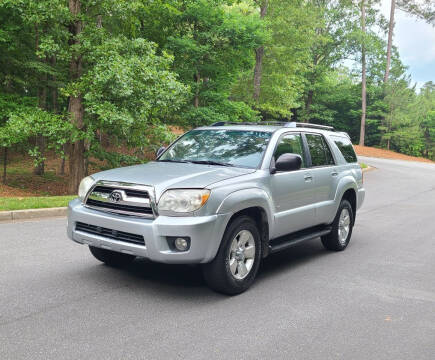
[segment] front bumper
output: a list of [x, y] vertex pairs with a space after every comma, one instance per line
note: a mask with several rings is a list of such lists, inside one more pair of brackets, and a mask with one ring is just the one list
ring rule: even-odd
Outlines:
[[[148, 258], [153, 261], [165, 263], [208, 263], [215, 257], [228, 221], [231, 214], [219, 214], [207, 216], [177, 217], [159, 216], [154, 219], [147, 219], [118, 215], [90, 209], [83, 206], [79, 198], [69, 202], [68, 211], [68, 224], [67, 233], [69, 238], [80, 244], [85, 244], [114, 251]], [[76, 230], [76, 222], [88, 224], [143, 236], [145, 240], [145, 246], [116, 240], [102, 236]], [[170, 249], [166, 237], [190, 237], [191, 241], [190, 250], [183, 252], [179, 252]]]

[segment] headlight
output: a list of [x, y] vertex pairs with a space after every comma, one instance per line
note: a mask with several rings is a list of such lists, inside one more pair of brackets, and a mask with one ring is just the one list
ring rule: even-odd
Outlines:
[[90, 176], [83, 178], [79, 186], [78, 193], [79, 198], [80, 198], [83, 202], [88, 192], [94, 183], [96, 181]]
[[161, 197], [158, 204], [158, 211], [170, 211], [180, 213], [186, 213], [195, 211], [202, 207], [207, 201], [210, 195], [210, 190], [204, 189], [178, 189], [174, 190], [167, 190]]

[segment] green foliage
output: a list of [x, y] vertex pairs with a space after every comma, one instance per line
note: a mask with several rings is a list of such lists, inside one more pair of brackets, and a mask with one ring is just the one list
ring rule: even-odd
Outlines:
[[[63, 156], [63, 145], [66, 144], [74, 130], [71, 124], [62, 120], [62, 116], [45, 111], [35, 107], [11, 102], [9, 105], [10, 110], [5, 117], [6, 121], [0, 129], [0, 146], [7, 147], [28, 141], [36, 136], [42, 136], [48, 140], [48, 148], [52, 149]], [[34, 159], [35, 165], [44, 160], [41, 150], [36, 146], [29, 146], [29, 153]], [[8, 108], [4, 105], [3, 111]], [[10, 96], [5, 97], [10, 99]]]
[[75, 196], [55, 196], [33, 197], [17, 197], [19, 198], [4, 197], [0, 198], [0, 211], [24, 210], [27, 209], [48, 208], [61, 207], [66, 207], [70, 201], [77, 197]]
[[[268, 118], [290, 118], [292, 114], [292, 109], [300, 107], [302, 103], [302, 96], [306, 80], [304, 73], [312, 62], [310, 51], [315, 33], [315, 21], [311, 7], [306, 2], [300, 1], [289, 2], [284, 0], [269, 0], [266, 17], [261, 21], [265, 31], [263, 36], [264, 52], [260, 98], [255, 104], [252, 99], [253, 79], [252, 68], [248, 71], [242, 73], [239, 81], [233, 86], [232, 97], [243, 101], [260, 110], [263, 115]], [[252, 1], [250, 6], [258, 6], [259, 1]], [[253, 51], [250, 56], [256, 56]]]
[[[103, 42], [92, 50], [92, 67], [78, 82], [65, 89], [65, 94], [76, 89], [83, 95], [86, 111], [85, 122], [88, 132], [93, 134], [97, 129], [101, 129], [115, 137], [118, 142], [124, 142], [133, 147], [143, 147], [147, 144], [154, 127], [165, 122], [166, 117], [178, 110], [183, 103], [188, 92], [188, 87], [177, 81], [177, 76], [169, 70], [173, 58], [165, 53], [159, 56], [155, 53], [156, 45], [143, 39], [129, 40], [125, 38], [115, 38]], [[161, 141], [165, 136], [163, 132]]]
[[218, 1], [200, 0], [183, 4], [175, 20], [176, 26], [172, 35], [167, 38], [164, 47], [173, 54], [175, 59], [173, 70], [180, 74], [180, 79], [193, 90], [187, 106], [183, 110], [183, 115], [177, 118], [181, 125], [188, 126], [194, 126], [211, 123], [218, 121], [251, 121], [257, 119], [257, 113], [248, 107], [245, 103], [229, 100], [232, 87], [242, 72], [251, 70], [254, 63], [253, 50], [262, 43], [264, 36], [262, 25], [255, 14], [245, 13], [243, 9], [237, 5], [227, 6], [228, 1]]
[[[263, 119], [291, 119], [329, 124], [350, 134], [354, 141], [358, 140], [361, 111], [360, 56], [363, 43], [367, 53], [367, 118], [366, 145], [385, 147], [412, 155], [435, 158], [435, 86], [428, 82], [418, 94], [411, 85], [397, 49], [393, 47], [392, 61], [389, 82], [384, 86], [386, 20], [380, 15], [375, 0], [367, 3], [367, 34], [361, 34], [358, 3], [351, 0], [268, 0], [267, 14], [262, 20], [259, 7], [267, 2], [258, 0], [81, 0], [81, 12], [77, 18], [71, 14], [66, 0], [2, 0], [0, 7], [0, 147], [24, 147], [39, 165], [44, 159], [44, 149], [34, 144], [42, 137], [48, 147], [64, 157], [64, 145], [84, 139], [86, 156], [106, 161], [108, 167], [144, 161], [144, 155], [173, 140], [172, 125], [188, 128], [220, 121], [257, 121]], [[260, 98], [253, 101], [253, 77], [256, 50], [264, 46]], [[398, 2], [405, 10], [431, 21], [431, 3], [425, 0], [419, 6], [414, 2]], [[69, 96], [80, 97], [83, 107], [83, 122], [73, 125], [69, 106]], [[71, 26], [76, 20], [81, 20], [81, 32], [77, 35], [71, 35]], [[80, 59], [80, 68], [77, 74], [71, 72], [71, 59]], [[109, 137], [111, 146], [102, 146], [99, 139]]]

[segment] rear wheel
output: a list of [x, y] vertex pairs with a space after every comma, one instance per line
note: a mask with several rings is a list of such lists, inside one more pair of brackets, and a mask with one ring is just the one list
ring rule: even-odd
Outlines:
[[351, 204], [348, 200], [344, 199], [341, 202], [335, 218], [332, 224], [332, 228], [331, 233], [321, 238], [323, 244], [326, 249], [334, 251], [341, 251], [345, 249], [350, 241], [352, 233], [354, 221], [354, 216]]
[[260, 234], [256, 225], [253, 219], [247, 216], [241, 216], [232, 221], [225, 231], [219, 251], [215, 258], [212, 262], [203, 265], [203, 269], [204, 277], [209, 287], [218, 292], [230, 295], [236, 295], [248, 289], [254, 281], [259, 267], [262, 249], [261, 244]]
[[102, 262], [110, 266], [116, 267], [120, 267], [125, 266], [131, 263], [135, 259], [134, 255], [125, 254], [112, 251], [105, 249], [98, 248], [93, 246], [89, 246], [90, 251], [95, 258]]

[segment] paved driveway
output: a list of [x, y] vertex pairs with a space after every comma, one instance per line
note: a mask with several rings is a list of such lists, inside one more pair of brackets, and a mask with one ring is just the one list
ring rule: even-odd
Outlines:
[[379, 169], [365, 173], [366, 203], [358, 214], [352, 241], [346, 251], [341, 253], [326, 252], [317, 239], [266, 259], [257, 281], [249, 291], [237, 297], [227, 297], [211, 292], [204, 284], [196, 267], [159, 265], [140, 259], [126, 270], [113, 269], [99, 263], [91, 257], [86, 247], [68, 241], [65, 234], [66, 219], [0, 224], [0, 359], [323, 359], [435, 359], [435, 165], [420, 163], [363, 158], [365, 162]]

